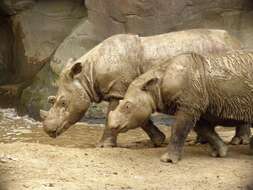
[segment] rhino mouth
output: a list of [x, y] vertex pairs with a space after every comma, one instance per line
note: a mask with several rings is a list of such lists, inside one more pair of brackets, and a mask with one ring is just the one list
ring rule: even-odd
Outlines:
[[59, 128], [56, 130], [56, 136], [58, 136], [65, 132], [66, 130], [72, 126], [71, 123], [70, 123], [67, 121], [63, 123], [65, 124], [61, 125], [63, 126]]
[[119, 124], [116, 126], [112, 128], [112, 132], [117, 134], [118, 133], [123, 133], [128, 131], [129, 130], [128, 127], [128, 123], [126, 122], [122, 124]]
[[69, 122], [64, 122], [63, 125], [60, 126], [55, 129], [57, 130], [51, 131], [49, 132], [48, 130], [47, 133], [51, 138], [56, 138], [66, 131], [71, 125]]

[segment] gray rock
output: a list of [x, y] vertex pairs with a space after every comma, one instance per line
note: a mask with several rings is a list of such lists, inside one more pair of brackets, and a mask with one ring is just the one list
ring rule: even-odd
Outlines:
[[245, 24], [247, 28], [253, 28], [252, 15], [246, 13], [250, 10], [253, 10], [253, 4], [251, 0], [207, 0], [203, 1], [199, 0], [169, 0], [171, 1], [163, 0], [150, 0], [144, 1], [138, 0], [134, 1], [130, 0], [119, 1], [91, 0], [86, 0], [86, 5], [88, 9], [88, 19], [94, 26], [94, 33], [96, 33], [99, 38], [105, 38], [117, 33], [135, 33], [144, 36], [158, 34], [178, 30], [193, 28], [212, 28], [225, 29], [229, 31], [242, 39], [247, 43], [243, 36], [246, 34], [246, 38], [250, 34], [249, 29], [245, 29]]
[[44, 64], [48, 62], [56, 49], [59, 45], [64, 39], [71, 31], [74, 26], [85, 16], [85, 8], [81, 6], [83, 2], [80, 0], [75, 0], [71, 1], [65, 0], [60, 1], [39, 1], [30, 9], [25, 10], [18, 14], [11, 17], [11, 19], [13, 26], [12, 26], [15, 38], [15, 43], [13, 56], [17, 75], [14, 82], [18, 83], [22, 81], [30, 80], [41, 68]]
[[2, 13], [2, 14], [7, 15], [11, 15], [18, 14], [16, 13], [32, 7], [35, 3], [35, 0], [1, 0], [0, 3], [0, 9]]
[[49, 64], [46, 64], [43, 68], [36, 76], [31, 85], [23, 90], [18, 108], [18, 112], [21, 113], [26, 113], [34, 118], [39, 119], [39, 110], [42, 109], [46, 109], [46, 110], [50, 108], [50, 104], [46, 101], [48, 96], [56, 93], [56, 82], [57, 76], [51, 71], [50, 66]]
[[51, 60], [50, 64], [52, 69], [55, 73], [59, 75], [62, 69], [67, 62], [69, 58], [79, 58], [92, 48], [99, 43], [92, 34], [92, 27], [87, 19], [83, 19], [73, 30], [71, 34], [66, 38], [65, 39], [57, 49]]
[[6, 83], [11, 76], [12, 66], [12, 48], [14, 39], [13, 38], [10, 26], [6, 20], [0, 17], [0, 85]]

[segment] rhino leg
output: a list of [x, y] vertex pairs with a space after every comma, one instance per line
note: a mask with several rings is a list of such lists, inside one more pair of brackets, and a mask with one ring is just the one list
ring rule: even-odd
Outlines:
[[176, 118], [175, 122], [172, 126], [171, 136], [169, 145], [168, 146], [168, 152], [161, 156], [160, 160], [163, 162], [169, 162], [174, 163], [178, 162], [181, 158], [184, 144], [187, 136], [190, 131], [190, 129], [194, 127], [194, 120], [192, 116], [183, 112], [179, 112], [176, 114]]
[[250, 150], [253, 155], [253, 137], [251, 137], [250, 142]]
[[202, 137], [208, 141], [212, 149], [211, 156], [216, 157], [225, 157], [227, 154], [227, 150], [228, 150], [227, 146], [224, 142], [215, 131], [215, 126], [210, 124], [210, 123], [203, 121], [199, 121], [196, 126], [195, 129], [198, 135]]
[[207, 144], [208, 143], [207, 139], [206, 139], [202, 136], [198, 134], [197, 133], [196, 141], [195, 139], [195, 144]]
[[236, 133], [235, 135], [230, 142], [230, 144], [234, 145], [243, 144], [248, 144], [250, 143], [251, 131], [251, 124], [244, 124], [246, 125], [237, 126], [236, 129]]
[[[119, 100], [118, 99], [114, 99], [109, 102], [108, 112], [107, 110], [107, 112], [106, 123], [104, 131], [101, 139], [97, 145], [97, 147], [103, 148], [104, 147], [116, 147], [117, 145], [117, 136], [118, 134], [113, 133], [107, 124], [107, 120], [109, 112], [114, 110], [117, 106], [119, 102]], [[146, 124], [142, 126], [142, 128], [147, 134], [150, 138], [152, 142], [153, 142], [155, 146], [159, 146], [163, 143], [165, 139], [165, 135], [153, 124], [151, 120], [146, 123]]]
[[166, 136], [155, 126], [151, 120], [147, 120], [149, 121], [144, 125], [143, 124], [142, 128], [147, 134], [150, 138], [154, 145], [155, 146], [157, 147], [162, 145], [162, 144], [165, 140]]
[[97, 145], [97, 147], [103, 148], [108, 147], [116, 147], [117, 145], [117, 134], [112, 133], [111, 129], [109, 128], [107, 124], [108, 120], [107, 120], [109, 112], [114, 110], [117, 106], [119, 104], [119, 100], [117, 99], [112, 99], [109, 103], [109, 104], [106, 116], [106, 123], [105, 128], [103, 132], [102, 138], [101, 139]]

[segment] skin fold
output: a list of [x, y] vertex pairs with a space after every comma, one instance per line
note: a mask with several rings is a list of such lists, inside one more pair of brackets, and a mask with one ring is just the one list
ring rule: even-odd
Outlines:
[[109, 114], [108, 125], [114, 133], [126, 132], [127, 130], [135, 128], [141, 124], [146, 122], [152, 113], [159, 112], [170, 114], [175, 116], [175, 122], [172, 126], [172, 131], [168, 147], [168, 151], [161, 157], [162, 161], [175, 163], [181, 159], [184, 142], [190, 130], [195, 126], [195, 131], [207, 140], [211, 146], [212, 150], [212, 156], [217, 156], [224, 157], [227, 153], [227, 146], [213, 129], [218, 125], [227, 126], [239, 126], [248, 123], [252, 123], [253, 113], [253, 51], [244, 51], [235, 51], [222, 55], [216, 55], [204, 57], [194, 53], [183, 54], [175, 57], [161, 65], [145, 73], [132, 82], [127, 91], [123, 100], [122, 99], [116, 109]]
[[[217, 30], [195, 29], [147, 37], [140, 37], [136, 35], [122, 34], [113, 36], [107, 39], [95, 47], [83, 56], [76, 60], [70, 60], [64, 68], [59, 78], [58, 84], [59, 88], [56, 96], [49, 97], [49, 101], [52, 105], [51, 109], [47, 112], [41, 110], [41, 115], [45, 132], [55, 138], [65, 131], [82, 117], [88, 109], [92, 102], [98, 103], [102, 101], [109, 101], [108, 113], [116, 108], [119, 101], [123, 98], [128, 87], [133, 80], [147, 71], [172, 57], [181, 53], [192, 51], [201, 54], [220, 53], [231, 50], [240, 48], [240, 44], [224, 30]], [[158, 146], [165, 140], [165, 135], [149, 120], [141, 126], [150, 138], [154, 145]], [[108, 126], [106, 121], [106, 126], [102, 137], [98, 145], [100, 147], [111, 147], [116, 146], [117, 137]]]

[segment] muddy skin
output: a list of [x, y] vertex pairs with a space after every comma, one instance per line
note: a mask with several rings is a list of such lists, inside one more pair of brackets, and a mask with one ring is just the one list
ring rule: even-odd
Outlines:
[[[248, 124], [244, 125], [238, 126], [237, 125], [235, 135], [231, 140], [229, 144], [234, 145], [245, 144], [243, 145], [249, 144], [251, 135], [252, 135], [251, 132], [250, 127], [251, 129], [252, 125]], [[198, 143], [203, 144], [204, 144], [208, 143], [208, 139], [207, 141], [203, 136], [197, 136], [195, 143], [198, 144]]]
[[250, 127], [251, 129], [252, 125], [241, 125], [243, 126], [238, 126], [236, 129], [236, 133], [235, 135], [230, 142], [230, 144], [234, 145], [243, 144], [249, 144], [250, 142], [251, 132]]
[[215, 125], [213, 125], [207, 121], [199, 120], [201, 121], [198, 121], [195, 128], [194, 129], [201, 138], [202, 136], [205, 140], [206, 138], [207, 143], [209, 143], [211, 148], [211, 153], [210, 155], [214, 157], [225, 157], [227, 154], [228, 149], [227, 146], [215, 131]]
[[227, 147], [222, 140], [214, 130], [215, 126], [219, 125], [231, 127], [236, 125], [241, 126], [247, 123], [252, 123], [253, 109], [253, 93], [252, 91], [253, 79], [250, 73], [253, 73], [253, 52], [249, 51], [235, 51], [220, 56], [216, 55], [204, 57], [193, 53], [180, 55], [169, 60], [170, 64], [166, 63], [153, 69], [142, 75], [132, 82], [128, 89], [124, 98], [114, 111], [110, 112], [108, 120], [108, 125], [115, 131], [119, 133], [136, 127], [147, 119], [153, 112], [161, 112], [175, 115], [176, 122], [172, 125], [172, 133], [168, 148], [168, 152], [161, 157], [161, 161], [175, 163], [181, 159], [183, 146], [189, 130], [196, 125], [196, 132], [201, 136], [207, 139], [212, 149], [211, 155], [217, 157], [224, 157], [227, 153]]
[[[177, 32], [148, 37], [140, 37], [136, 35], [122, 34], [113, 36], [105, 40], [83, 56], [76, 60], [70, 60], [64, 68], [60, 76], [58, 84], [59, 88], [48, 114], [42, 114], [45, 115], [43, 124], [45, 131], [52, 137], [56, 137], [68, 129], [71, 125], [79, 120], [86, 112], [91, 102], [98, 103], [102, 101], [109, 101], [108, 113], [113, 110], [118, 101], [123, 98], [128, 87], [133, 80], [147, 71], [172, 57], [181, 53], [192, 51], [201, 54], [220, 53], [231, 50], [240, 48], [239, 42], [228, 34], [225, 30], [217, 30], [195, 29]], [[145, 123], [142, 127], [147, 134], [157, 147], [164, 141], [164, 134], [150, 121]], [[101, 147], [109, 147], [116, 146], [117, 137], [106, 124], [103, 136], [98, 146]]]

